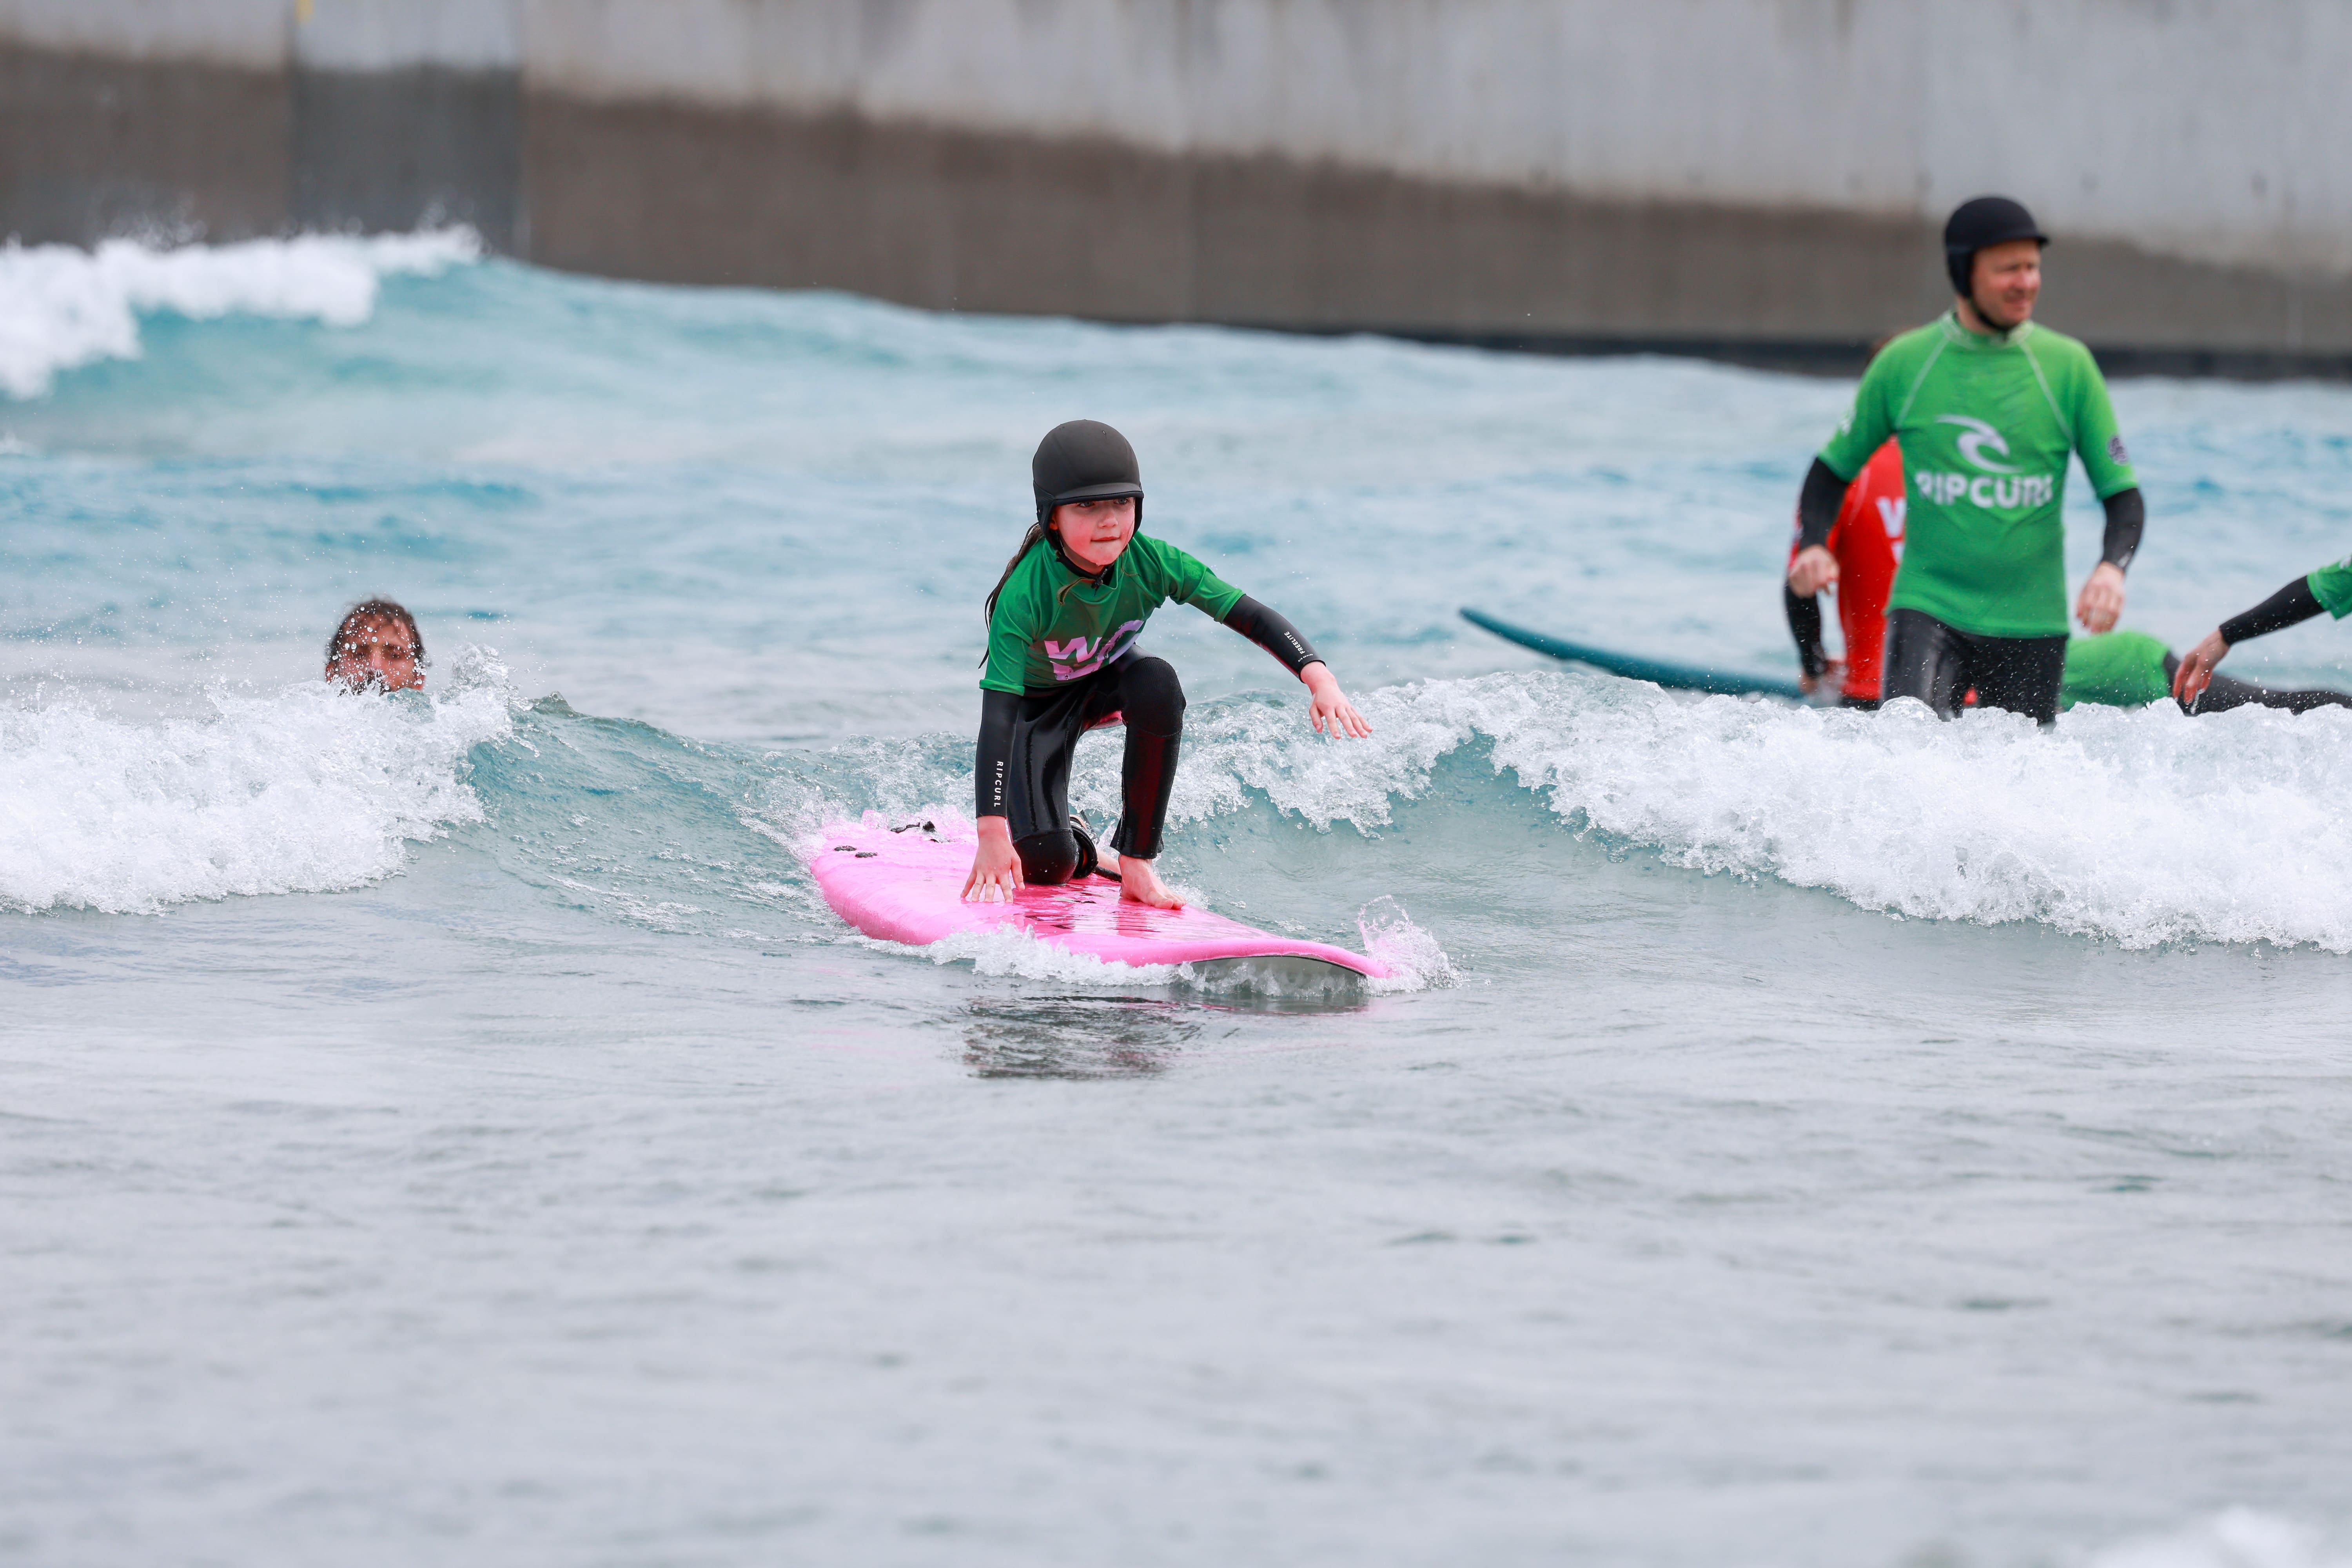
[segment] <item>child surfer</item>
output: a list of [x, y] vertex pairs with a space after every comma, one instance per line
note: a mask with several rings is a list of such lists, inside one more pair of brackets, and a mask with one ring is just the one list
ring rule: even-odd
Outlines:
[[1181, 904], [1154, 870], [1176, 771], [1185, 698], [1171, 666], [1138, 650], [1136, 640], [1151, 612], [1167, 601], [1192, 605], [1269, 651], [1308, 687], [1310, 724], [1319, 732], [1361, 738], [1372, 732], [1318, 656], [1286, 619], [1222, 581], [1192, 555], [1138, 531], [1143, 495], [1136, 453], [1117, 429], [1096, 421], [1078, 419], [1049, 431], [1032, 459], [1037, 517], [985, 604], [989, 632], [975, 773], [978, 847], [962, 897], [984, 902], [1009, 901], [1024, 884], [1059, 885], [1095, 869], [1066, 808], [1067, 784], [1076, 741], [1087, 730], [1123, 721], [1122, 816], [1100, 868], [1121, 880], [1123, 900], [1170, 909]]

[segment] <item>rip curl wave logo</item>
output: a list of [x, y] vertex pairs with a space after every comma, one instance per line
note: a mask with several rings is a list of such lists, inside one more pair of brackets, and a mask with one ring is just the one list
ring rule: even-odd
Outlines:
[[2017, 507], [2042, 507], [2054, 501], [2060, 475], [2027, 475], [2006, 462], [1995, 460], [2011, 456], [2006, 438], [1988, 422], [1969, 416], [1948, 414], [1937, 416], [1936, 422], [1958, 426], [1961, 432], [1955, 439], [1961, 458], [1979, 470], [1977, 474], [1917, 471], [1913, 479], [1918, 493], [1942, 505], [1950, 506], [1964, 498], [1979, 508], [2005, 510]]
[[1957, 444], [1963, 458], [1986, 473], [2007, 475], [2020, 472], [2016, 468], [1987, 458], [1982, 449], [1988, 446], [2005, 458], [2011, 454], [2004, 437], [1987, 422], [1969, 416], [1948, 414], [1937, 417], [1937, 422], [1962, 427], [1966, 433], [1958, 437]]
[[1131, 620], [1101, 637], [1091, 639], [1082, 636], [1061, 643], [1040, 639], [1056, 681], [1070, 681], [1093, 673], [1122, 651], [1144, 626], [1143, 620]]

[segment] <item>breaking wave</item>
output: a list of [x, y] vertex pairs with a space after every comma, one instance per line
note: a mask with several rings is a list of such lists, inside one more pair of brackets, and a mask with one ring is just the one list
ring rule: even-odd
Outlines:
[[[1244, 703], [1196, 707], [1174, 809], [1200, 819], [1243, 808], [1253, 793], [1318, 826], [1381, 826], [1396, 799], [1420, 794], [1440, 757], [1474, 745], [1545, 800], [1566, 829], [1652, 850], [1675, 866], [1826, 889], [1864, 908], [1909, 917], [1986, 922], [2034, 921], [2135, 947], [2198, 941], [2301, 944], [2352, 952], [2352, 888], [2339, 873], [2352, 848], [2352, 714], [2332, 709], [2299, 717], [2253, 708], [2190, 720], [2171, 708], [2074, 710], [2046, 736], [2018, 716], [1989, 712], [1941, 723], [1917, 704], [1899, 703], [1877, 715], [1713, 697], [1696, 700], [1612, 678], [1542, 672], [1423, 683], [1375, 693], [1362, 704], [1380, 733], [1355, 747], [1303, 735], [1292, 709]], [[1098, 810], [1114, 802], [1116, 756], [1094, 752], [1079, 793]]]
[[[1452, 868], [1376, 841], [1400, 805], [1424, 794], [1441, 760], [1490, 768], [1494, 781], [1441, 806], [1478, 816], [1534, 793], [1564, 836], [1705, 873], [1780, 880], [1901, 917], [1988, 923], [2032, 922], [2136, 948], [2186, 942], [2273, 942], [2352, 952], [2352, 889], [2336, 869], [2352, 857], [2352, 713], [2243, 710], [2190, 720], [2168, 709], [2075, 710], [2048, 734], [1998, 712], [1943, 724], [1911, 704], [1874, 715], [1675, 694], [1610, 678], [1539, 671], [1422, 683], [1372, 693], [1362, 703], [1379, 733], [1367, 743], [1328, 742], [1304, 731], [1295, 703], [1252, 696], [1195, 704], [1171, 815], [1180, 825], [1256, 817], [1336, 830], [1384, 866], [1356, 935], [1420, 986], [1454, 978], [1439, 938], [1461, 892]], [[812, 752], [709, 747], [646, 726], [573, 714], [556, 699], [521, 708], [495, 679], [478, 674], [428, 700], [353, 702], [310, 686], [274, 696], [216, 695], [211, 718], [132, 725], [73, 700], [0, 713], [0, 900], [11, 908], [151, 910], [187, 899], [350, 888], [398, 871], [411, 845], [487, 817], [500, 826], [489, 850], [529, 881], [572, 888], [588, 903], [672, 931], [699, 927], [730, 904], [828, 921], [789, 846], [824, 816], [865, 811], [951, 814], [969, 785], [970, 742], [951, 734]], [[1097, 737], [1080, 749], [1073, 803], [1105, 822], [1117, 816], [1118, 745]], [[1028, 963], [993, 950], [956, 954], [987, 967]]]
[[54, 909], [147, 913], [196, 899], [346, 889], [384, 878], [404, 866], [410, 846], [482, 817], [482, 805], [467, 781], [468, 752], [511, 731], [507, 698], [490, 678], [466, 679], [463, 669], [446, 697], [357, 700], [313, 684], [266, 697], [215, 693], [210, 718], [127, 723], [77, 700], [0, 712], [0, 907], [30, 912]]
[[360, 325], [373, 315], [383, 278], [402, 274], [430, 275], [480, 258], [484, 247], [472, 229], [455, 228], [370, 237], [316, 235], [215, 246], [193, 245], [166, 248], [128, 239], [106, 240], [92, 252], [63, 245], [0, 247], [0, 392], [22, 400], [47, 394], [58, 373], [105, 359], [136, 359], [141, 352], [138, 316], [166, 311], [200, 321], [238, 314], [310, 320], [339, 328]]

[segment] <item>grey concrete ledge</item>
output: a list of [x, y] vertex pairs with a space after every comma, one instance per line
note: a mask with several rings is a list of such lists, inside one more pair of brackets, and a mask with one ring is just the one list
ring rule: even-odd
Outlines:
[[[125, 231], [228, 238], [307, 227], [404, 228], [428, 217], [475, 222], [494, 247], [544, 265], [603, 275], [685, 283], [840, 289], [925, 308], [1388, 335], [1542, 352], [1692, 353], [1783, 368], [1848, 372], [1873, 338], [1927, 320], [1948, 304], [1931, 226], [1842, 212], [1587, 199], [1570, 194], [1450, 183], [1271, 156], [1215, 156], [824, 114], [668, 103], [593, 101], [531, 91], [513, 70], [261, 71], [181, 63], [137, 63], [0, 47], [0, 234], [82, 243]], [[2352, 282], [2185, 261], [2062, 235], [2051, 254], [2042, 319], [2095, 344], [2116, 374], [2352, 374]]]

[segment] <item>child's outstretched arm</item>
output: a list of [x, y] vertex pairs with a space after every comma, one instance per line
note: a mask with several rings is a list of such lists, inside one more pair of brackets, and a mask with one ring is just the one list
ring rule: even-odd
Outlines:
[[1013, 733], [1021, 699], [1009, 693], [984, 689], [975, 761], [975, 823], [980, 843], [961, 896], [968, 901], [1010, 902], [1023, 886], [1020, 864], [1009, 834], [1008, 805]]
[[1226, 615], [1223, 624], [1271, 653], [1307, 685], [1310, 693], [1310, 723], [1318, 733], [1369, 738], [1372, 729], [1345, 696], [1325, 661], [1286, 618], [1245, 594]]

